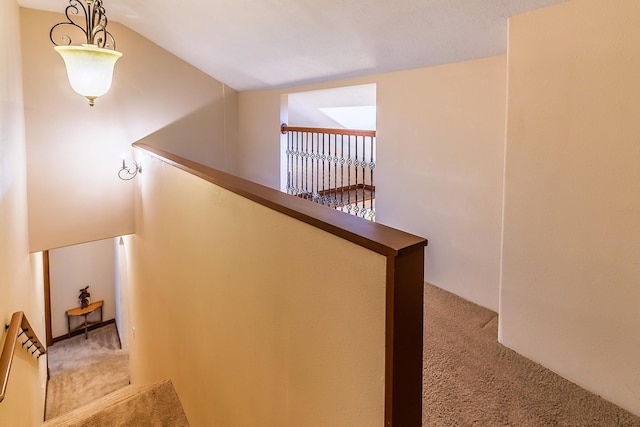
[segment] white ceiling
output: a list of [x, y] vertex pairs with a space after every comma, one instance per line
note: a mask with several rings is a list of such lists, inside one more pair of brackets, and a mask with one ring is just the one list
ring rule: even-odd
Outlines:
[[[103, 0], [110, 21], [120, 22], [213, 77], [238, 90], [259, 89], [330, 80], [347, 77], [443, 64], [506, 53], [508, 17], [567, 0], [159, 0]], [[68, 0], [18, 0], [20, 6], [63, 13]]]
[[376, 84], [361, 85], [303, 92], [290, 93], [287, 98], [288, 124], [292, 126], [305, 126], [331, 128], [360, 129], [371, 130], [376, 129]]

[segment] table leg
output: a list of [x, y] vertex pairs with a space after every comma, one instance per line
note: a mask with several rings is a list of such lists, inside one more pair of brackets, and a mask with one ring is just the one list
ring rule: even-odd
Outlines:
[[88, 339], [88, 329], [87, 314], [85, 314], [84, 317], [84, 323], [85, 335], [85, 339]]
[[67, 315], [68, 331], [68, 338], [72, 337], [71, 336], [70, 321], [70, 317], [72, 316]]

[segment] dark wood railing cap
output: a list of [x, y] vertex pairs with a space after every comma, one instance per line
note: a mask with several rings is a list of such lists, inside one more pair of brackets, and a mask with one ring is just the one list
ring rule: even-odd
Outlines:
[[286, 134], [288, 132], [292, 132], [311, 133], [335, 135], [356, 136], [376, 137], [376, 130], [357, 130], [347, 129], [325, 128], [299, 127], [295, 127], [289, 126], [285, 123], [283, 123], [280, 128], [282, 134]]
[[396, 256], [404, 250], [418, 246], [423, 247], [427, 245], [427, 240], [421, 237], [337, 211], [331, 208], [307, 201], [302, 199], [212, 168], [146, 144], [138, 142], [133, 144], [133, 147], [142, 150], [167, 163], [262, 205], [282, 213], [386, 256]]

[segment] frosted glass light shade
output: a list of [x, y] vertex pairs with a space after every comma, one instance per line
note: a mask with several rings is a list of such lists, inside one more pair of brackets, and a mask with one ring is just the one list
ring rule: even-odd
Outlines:
[[100, 48], [94, 45], [84, 44], [80, 46], [57, 46], [54, 48], [62, 57], [65, 63], [69, 81], [74, 91], [83, 96], [89, 99], [89, 103], [92, 107], [96, 98], [107, 93], [111, 86], [114, 66], [116, 62], [122, 55], [122, 53], [111, 49]]

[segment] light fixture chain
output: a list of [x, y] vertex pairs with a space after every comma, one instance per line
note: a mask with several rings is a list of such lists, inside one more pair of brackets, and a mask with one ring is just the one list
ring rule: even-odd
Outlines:
[[[100, 47], [106, 47], [115, 49], [115, 41], [111, 35], [106, 29], [108, 21], [107, 19], [106, 12], [101, 0], [95, 0], [92, 13], [91, 14], [92, 18], [91, 27], [91, 44], [94, 44]], [[113, 47], [108, 44], [108, 37], [113, 41]], [[91, 4], [89, 4], [89, 8], [91, 8]]]
[[[87, 44], [93, 45], [104, 48], [115, 50], [115, 39], [106, 29], [108, 21], [102, 0], [85, 0], [86, 7], [82, 0], [69, 0], [69, 4], [65, 10], [66, 22], [61, 22], [53, 26], [50, 31], [50, 39], [54, 45], [72, 45], [72, 39], [70, 35], [65, 34], [60, 37], [61, 43], [56, 42], [55, 31], [58, 27], [67, 26], [71, 26], [77, 28], [84, 34]], [[80, 16], [80, 9], [84, 13], [86, 29], [73, 20], [72, 16]]]

